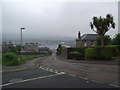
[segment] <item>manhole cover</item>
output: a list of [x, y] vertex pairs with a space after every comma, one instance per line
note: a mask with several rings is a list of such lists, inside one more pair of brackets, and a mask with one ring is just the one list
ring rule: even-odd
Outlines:
[[9, 82], [13, 83], [14, 82], [18, 82], [23, 80], [19, 78], [15, 78], [9, 81]]

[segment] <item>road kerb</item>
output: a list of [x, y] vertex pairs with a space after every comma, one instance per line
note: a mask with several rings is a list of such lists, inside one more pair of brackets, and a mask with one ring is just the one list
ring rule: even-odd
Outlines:
[[0, 71], [0, 72], [4, 73], [9, 72], [22, 71], [23, 70], [34, 69], [40, 67], [37, 65], [32, 67], [26, 68], [16, 69], [8, 70], [4, 70]]

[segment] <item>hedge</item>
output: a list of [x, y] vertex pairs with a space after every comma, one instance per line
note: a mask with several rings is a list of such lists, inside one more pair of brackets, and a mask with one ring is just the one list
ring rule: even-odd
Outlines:
[[85, 48], [83, 47], [75, 47], [77, 48], [73, 48], [73, 50], [69, 52], [69, 58], [72, 59], [78, 59], [76, 60], [84, 59], [85, 55]]
[[85, 58], [90, 59], [94, 59], [96, 55], [96, 53], [94, 48], [87, 48], [85, 52]]
[[96, 60], [101, 59], [99, 60], [103, 59], [104, 60], [108, 59], [108, 60], [112, 59], [113, 56], [117, 56], [119, 53], [119, 52], [116, 46], [96, 46], [98, 47], [90, 48], [86, 49], [85, 54], [85, 58], [88, 59], [98, 59]]

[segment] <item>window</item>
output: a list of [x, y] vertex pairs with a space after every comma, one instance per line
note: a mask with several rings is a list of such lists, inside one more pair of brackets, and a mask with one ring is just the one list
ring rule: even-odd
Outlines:
[[85, 40], [84, 42], [84, 46], [87, 46], [87, 42]]
[[91, 44], [91, 46], [94, 46], [94, 41], [92, 41]]

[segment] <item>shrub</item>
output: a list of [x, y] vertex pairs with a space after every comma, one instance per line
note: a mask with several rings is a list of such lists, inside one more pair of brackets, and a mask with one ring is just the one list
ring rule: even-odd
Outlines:
[[113, 48], [111, 47], [99, 47], [95, 48], [95, 50], [97, 54], [96, 55], [96, 59], [111, 59], [113, 55]]
[[90, 59], [94, 59], [96, 55], [96, 53], [94, 48], [87, 48], [85, 52], [85, 58]]
[[111, 47], [113, 52], [113, 56], [116, 56], [120, 55], [120, 45], [109, 45], [105, 47]]
[[75, 54], [73, 55], [78, 54], [80, 53], [77, 51], [71, 51], [70, 54]]
[[76, 60], [84, 59], [85, 53], [85, 48], [83, 47], [75, 47], [77, 48], [73, 48], [73, 50], [68, 53], [70, 54], [69, 57], [71, 59], [78, 59]]
[[82, 58], [82, 57], [78, 51], [73, 51], [69, 52], [69, 59], [74, 59], [78, 60]]
[[100, 60], [98, 59], [102, 60], [100, 59], [107, 60], [105, 59], [110, 60], [113, 56], [117, 55], [118, 51], [117, 53], [117, 48], [116, 47], [106, 46], [98, 46], [94, 48], [90, 48], [86, 49], [85, 56], [86, 59], [95, 59]]
[[7, 66], [14, 65], [20, 65], [20, 59], [18, 59], [18, 56], [14, 53], [4, 53], [2, 57], [3, 59], [2, 60], [2, 64]]

